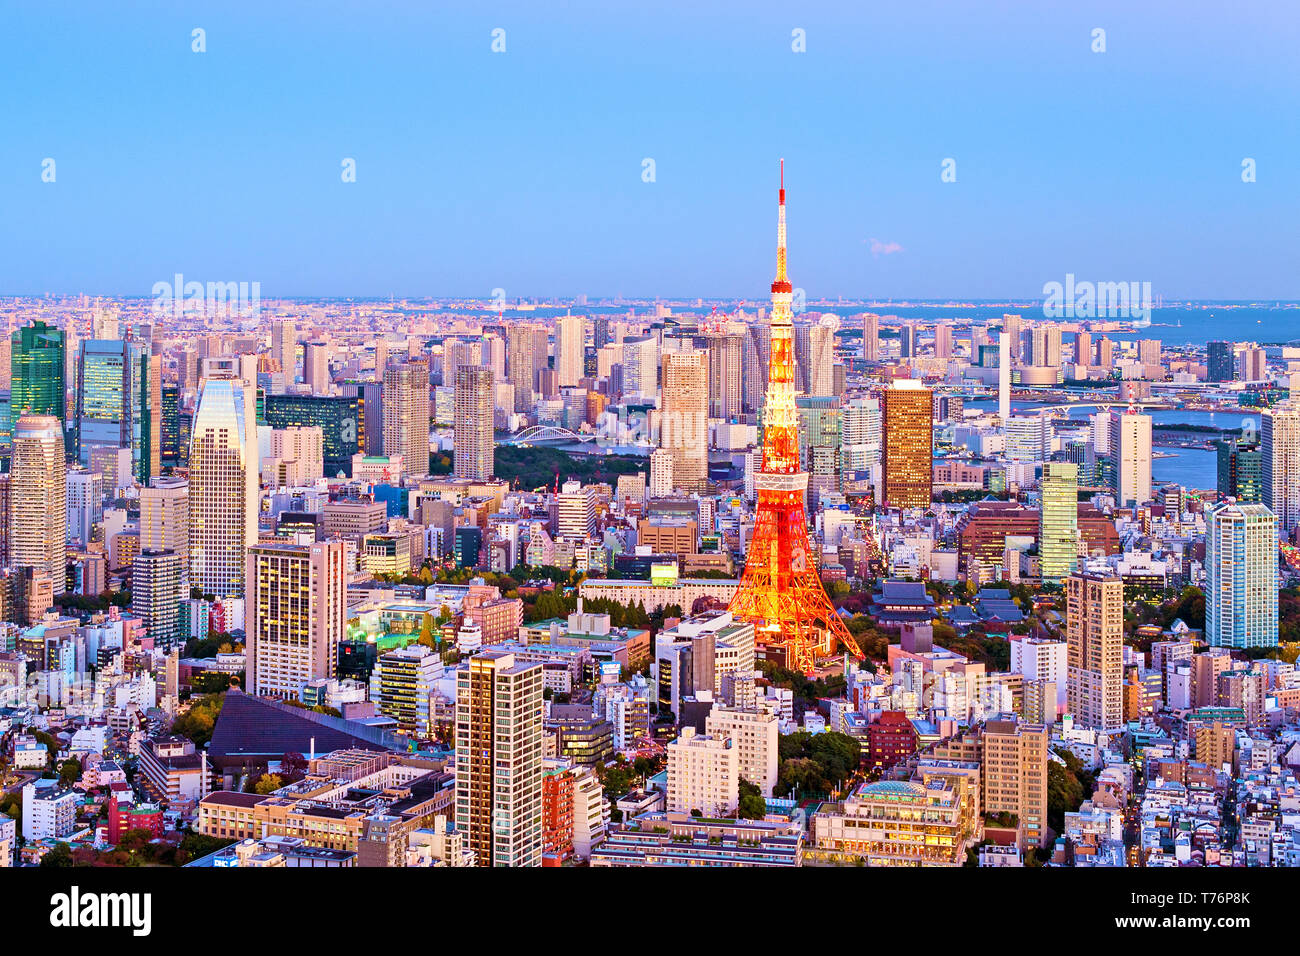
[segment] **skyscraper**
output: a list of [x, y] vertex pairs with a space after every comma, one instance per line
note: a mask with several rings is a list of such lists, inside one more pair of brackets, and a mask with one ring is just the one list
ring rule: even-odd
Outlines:
[[951, 325], [946, 322], [938, 322], [934, 330], [934, 352], [936, 359], [945, 360], [950, 359], [952, 352], [952, 332]]
[[1114, 730], [1123, 726], [1122, 678], [1123, 670], [1123, 581], [1115, 574], [1075, 573], [1067, 578], [1068, 706], [1076, 721], [1085, 729]]
[[998, 334], [998, 381], [999, 415], [1004, 427], [1009, 420], [1011, 412], [1010, 395], [1012, 363], [1011, 358], [1011, 335], [1005, 329]]
[[834, 370], [835, 366], [834, 343], [839, 321], [832, 315], [826, 315], [808, 329], [808, 363], [807, 394], [813, 396], [827, 396], [835, 394], [834, 385]]
[[1300, 525], [1300, 401], [1292, 399], [1261, 411], [1261, 442], [1260, 440], [1262, 501], [1276, 516], [1279, 529], [1288, 535]]
[[65, 332], [36, 320], [32, 325], [13, 331], [11, 338], [11, 375], [10, 416], [12, 421], [25, 414], [54, 416], [61, 424], [66, 418], [65, 401], [66, 362], [65, 357]]
[[183, 557], [188, 554], [189, 516], [188, 509], [189, 484], [187, 480], [179, 477], [166, 477], [153, 480], [149, 486], [140, 489], [140, 545], [142, 550], [172, 550]]
[[708, 358], [709, 417], [730, 420], [741, 414], [743, 409], [742, 393], [744, 337], [740, 332], [720, 332], [709, 334], [706, 338]]
[[492, 478], [494, 469], [493, 392], [493, 372], [487, 366], [462, 366], [457, 369], [455, 386], [454, 465], [454, 477], [481, 480]]
[[541, 866], [542, 859], [543, 665], [518, 662], [512, 653], [488, 652], [476, 655], [457, 674], [456, 733], [456, 826], [481, 866]]
[[908, 321], [902, 324], [899, 329], [900, 353], [900, 358], [909, 359], [917, 356], [917, 336], [915, 323]]
[[932, 500], [932, 392], [915, 379], [898, 379], [882, 392], [883, 452], [883, 504], [895, 508], [928, 508]]
[[1206, 545], [1205, 638], [1211, 646], [1241, 649], [1276, 646], [1278, 642], [1278, 553], [1277, 520], [1264, 504], [1227, 501], [1206, 514]]
[[879, 361], [879, 315], [872, 313], [865, 313], [863, 317], [863, 351], [864, 361], [871, 363]]
[[1233, 439], [1215, 441], [1217, 457], [1217, 477], [1216, 488], [1221, 497], [1233, 497], [1244, 503], [1262, 501], [1262, 453], [1259, 444], [1249, 444]]
[[260, 493], [254, 388], [243, 380], [210, 378], [204, 381], [192, 430], [189, 461], [188, 523], [190, 584], [218, 597], [243, 595], [245, 550], [256, 543]]
[[311, 341], [304, 344], [303, 380], [313, 395], [329, 395], [330, 375], [329, 370], [330, 346], [324, 341]]
[[297, 355], [297, 331], [293, 319], [277, 319], [272, 322], [271, 335], [271, 352], [283, 371], [285, 384], [292, 384], [296, 378]]
[[882, 420], [879, 400], [875, 398], [855, 398], [844, 404], [841, 416], [841, 477], [846, 484], [852, 481], [878, 481], [882, 458]]
[[343, 540], [337, 539], [290, 544], [256, 544], [247, 550], [245, 595], [247, 604], [247, 671], [249, 692], [257, 695], [296, 699], [304, 685], [313, 679], [334, 677], [339, 642], [343, 639], [346, 619], [346, 546]]
[[1040, 534], [1041, 575], [1044, 581], [1059, 581], [1075, 571], [1078, 565], [1078, 479], [1077, 465], [1063, 462], [1049, 462], [1044, 465], [1041, 487], [1042, 496]]
[[704, 492], [708, 478], [708, 371], [707, 354], [691, 350], [680, 352], [668, 352], [663, 355], [662, 406], [660, 410], [660, 447], [673, 453], [673, 479], [675, 487], [687, 491]]
[[583, 377], [586, 330], [586, 319], [582, 316], [567, 315], [558, 318], [555, 336], [555, 367], [558, 378], [558, 384], [560, 388], [576, 386]]
[[142, 413], [148, 406], [149, 356], [132, 343], [124, 340], [82, 340], [77, 371], [76, 412], [74, 422], [78, 460], [84, 465], [113, 475], [101, 465], [105, 456], [115, 464], [118, 449], [129, 448], [138, 473], [142, 450]]
[[13, 430], [9, 512], [9, 560], [16, 567], [28, 567], [51, 576], [54, 595], [64, 594], [66, 586], [67, 515], [65, 449], [63, 431], [59, 419], [51, 415], [23, 415], [16, 422]]
[[534, 393], [538, 386], [537, 378], [538, 372], [546, 363], [546, 332], [544, 328], [529, 323], [514, 323], [507, 327], [507, 347], [509, 380], [514, 386], [515, 401], [514, 412], [531, 412], [534, 406]]
[[1131, 406], [1124, 414], [1110, 413], [1110, 452], [1115, 462], [1116, 474], [1116, 496], [1121, 507], [1131, 507], [1143, 504], [1151, 499], [1152, 442], [1151, 438], [1152, 420], [1151, 416], [1139, 413]]
[[753, 414], [762, 410], [764, 403], [769, 371], [771, 338], [769, 326], [765, 321], [746, 326], [742, 351], [742, 407], [744, 412]]
[[384, 426], [383, 452], [389, 456], [402, 456], [402, 475], [423, 475], [428, 473], [430, 448], [429, 374], [427, 365], [422, 362], [405, 362], [390, 366], [384, 371], [383, 402]]

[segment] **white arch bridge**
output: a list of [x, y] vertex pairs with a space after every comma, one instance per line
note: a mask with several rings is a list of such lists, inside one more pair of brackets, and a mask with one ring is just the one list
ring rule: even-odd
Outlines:
[[581, 434], [563, 427], [547, 425], [533, 425], [502, 439], [497, 443], [503, 445], [526, 446], [537, 444], [588, 442], [594, 442], [596, 436], [592, 434]]

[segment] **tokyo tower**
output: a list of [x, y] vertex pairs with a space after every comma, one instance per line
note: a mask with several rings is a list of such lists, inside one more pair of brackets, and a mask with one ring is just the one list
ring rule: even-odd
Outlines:
[[785, 196], [782, 159], [779, 197], [777, 271], [771, 287], [771, 346], [768, 385], [764, 404], [761, 471], [756, 475], [757, 515], [744, 572], [729, 608], [735, 617], [755, 622], [757, 643], [784, 651], [785, 665], [809, 674], [813, 671], [817, 651], [837, 641], [859, 658], [864, 655], [829, 600], [811, 560], [804, 498], [809, 475], [801, 470], [794, 382], [792, 287], [787, 275]]

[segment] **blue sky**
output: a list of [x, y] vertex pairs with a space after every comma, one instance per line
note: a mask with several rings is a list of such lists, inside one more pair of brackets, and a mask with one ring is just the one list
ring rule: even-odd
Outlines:
[[[909, 0], [905, 3], [579, 2], [121, 2], [8, 4], [0, 47], [0, 294], [143, 294], [178, 271], [197, 281], [260, 281], [263, 297], [306, 295], [488, 296], [498, 286], [509, 295], [764, 296], [773, 270], [777, 160], [786, 157], [792, 280], [811, 296], [1034, 298], [1053, 279], [1146, 280], [1165, 298], [1300, 298], [1300, 70], [1300, 7], [1287, 1], [1086, 3]], [[1256, 159], [1258, 182], [1241, 182], [1242, 158]], [[206, 30], [207, 53], [190, 52], [193, 27]], [[340, 182], [343, 158], [356, 159], [357, 182]], [[1106, 53], [1091, 52], [1093, 28], [1106, 29]], [[491, 52], [492, 29], [506, 30], [506, 53]], [[941, 162], [956, 160], [957, 182], [941, 183]], [[56, 160], [56, 182], [41, 182], [43, 158]], [[793, 29], [805, 30], [807, 53], [791, 52]], [[656, 182], [642, 182], [642, 159], [655, 159]]]

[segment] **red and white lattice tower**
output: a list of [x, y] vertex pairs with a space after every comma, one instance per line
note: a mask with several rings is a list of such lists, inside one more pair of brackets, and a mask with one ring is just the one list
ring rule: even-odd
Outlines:
[[785, 665], [811, 674], [819, 649], [830, 649], [837, 641], [858, 658], [864, 656], [829, 599], [812, 562], [804, 498], [809, 476], [801, 469], [795, 396], [792, 309], [793, 289], [787, 275], [785, 199], [782, 162], [779, 198], [777, 272], [771, 287], [771, 355], [763, 418], [761, 473], [756, 474], [757, 516], [742, 578], [729, 607], [735, 617], [756, 623], [756, 641], [762, 646], [784, 650]]

